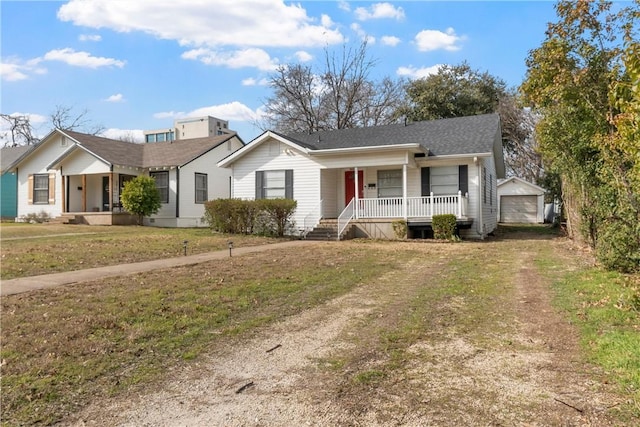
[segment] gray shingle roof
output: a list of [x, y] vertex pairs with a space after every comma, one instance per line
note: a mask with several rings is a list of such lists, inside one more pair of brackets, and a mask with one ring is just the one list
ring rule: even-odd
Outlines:
[[75, 140], [82, 146], [94, 154], [114, 165], [128, 166], [145, 168], [156, 167], [182, 166], [231, 138], [237, 136], [236, 134], [227, 134], [218, 136], [166, 142], [141, 144], [121, 141], [70, 131], [62, 131]]
[[500, 121], [497, 113], [473, 116], [408, 123], [362, 128], [344, 129], [311, 133], [296, 133], [283, 135], [287, 138], [303, 146], [314, 150], [379, 146], [418, 143], [429, 150], [430, 155], [440, 156], [446, 155], [486, 153], [492, 152], [496, 135], [500, 130]]
[[5, 171], [14, 162], [28, 151], [34, 147], [32, 146], [19, 146], [17, 147], [3, 147], [0, 151], [0, 173]]

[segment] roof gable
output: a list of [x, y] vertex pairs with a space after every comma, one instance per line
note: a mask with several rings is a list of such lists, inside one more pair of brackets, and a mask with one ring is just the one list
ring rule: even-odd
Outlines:
[[547, 191], [543, 188], [537, 185], [524, 180], [524, 179], [515, 176], [503, 180], [499, 180], [497, 184], [498, 188], [510, 183], [527, 187], [535, 191], [543, 193]]
[[75, 140], [77, 144], [95, 156], [114, 165], [146, 168], [180, 166], [186, 164], [232, 138], [238, 138], [236, 134], [227, 134], [213, 137], [197, 138], [157, 143], [134, 143], [109, 139], [75, 132], [65, 131], [63, 132]]

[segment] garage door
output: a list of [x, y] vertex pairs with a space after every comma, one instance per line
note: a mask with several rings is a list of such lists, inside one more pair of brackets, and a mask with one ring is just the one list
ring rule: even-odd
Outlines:
[[506, 223], [537, 223], [537, 196], [501, 196], [501, 203], [500, 207], [501, 215], [500, 221]]

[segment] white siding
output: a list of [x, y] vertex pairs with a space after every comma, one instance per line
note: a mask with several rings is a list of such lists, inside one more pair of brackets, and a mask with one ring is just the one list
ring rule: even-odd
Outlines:
[[[293, 169], [293, 197], [297, 202], [297, 208], [293, 219], [296, 228], [302, 227], [304, 217], [315, 208], [321, 199], [320, 188], [320, 165], [304, 154], [274, 140], [266, 141], [243, 156], [233, 164], [233, 198], [255, 199], [255, 171], [282, 170]], [[275, 148], [272, 144], [277, 144]]]
[[[62, 145], [62, 139], [61, 135], [53, 134], [50, 139], [45, 141], [19, 165], [17, 178], [18, 182], [17, 194], [18, 202], [18, 207], [17, 216], [22, 217], [31, 213], [39, 213], [43, 211], [53, 218], [61, 215], [62, 211], [62, 177], [59, 171], [51, 171], [46, 169], [53, 160], [57, 158], [72, 147], [71, 143], [67, 141], [65, 145]], [[55, 174], [55, 202], [51, 204], [28, 204], [28, 200], [31, 198], [29, 194], [29, 176], [33, 174]]]
[[222, 144], [207, 153], [184, 166], [180, 169], [179, 178], [180, 193], [179, 194], [179, 201], [180, 205], [178, 226], [188, 226], [192, 227], [205, 226], [207, 224], [201, 221], [204, 214], [204, 203], [195, 203], [195, 173], [202, 173], [207, 175], [208, 185], [208, 195], [207, 200], [231, 197], [230, 186], [231, 170], [226, 168], [220, 168], [216, 166], [216, 163], [233, 152], [242, 147], [242, 143], [236, 138], [233, 138], [227, 143]]
[[63, 171], [64, 175], [100, 174], [105, 174], [110, 172], [110, 165], [107, 164], [101, 161], [94, 156], [81, 149], [77, 149], [64, 160], [64, 166]]

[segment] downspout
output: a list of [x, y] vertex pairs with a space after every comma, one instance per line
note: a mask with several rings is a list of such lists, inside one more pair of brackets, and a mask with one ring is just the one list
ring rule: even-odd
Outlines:
[[479, 159], [475, 158], [476, 163], [478, 168], [478, 223], [476, 228], [479, 235], [481, 239], [484, 239], [483, 228], [483, 200], [482, 196], [483, 192], [482, 184], [483, 186], [482, 173], [482, 167], [481, 163]]
[[176, 219], [180, 218], [179, 217], [179, 208], [180, 204], [179, 200], [180, 190], [180, 169], [179, 165], [176, 169]]
[[406, 223], [407, 219], [407, 164], [403, 164], [403, 170], [402, 168], [403, 176], [403, 218]]

